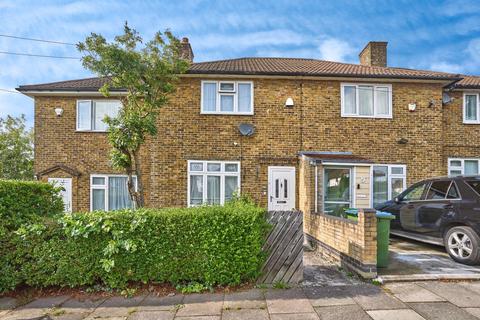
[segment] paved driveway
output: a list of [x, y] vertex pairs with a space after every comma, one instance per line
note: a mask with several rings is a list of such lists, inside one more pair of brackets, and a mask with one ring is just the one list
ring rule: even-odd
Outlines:
[[174, 319], [195, 320], [237, 319], [239, 320], [258, 319], [280, 320], [285, 319], [386, 319], [390, 320], [427, 319], [480, 319], [480, 282], [445, 283], [441, 282], [419, 282], [417, 283], [392, 283], [380, 288], [369, 284], [349, 284], [330, 286], [315, 286], [287, 289], [254, 289], [232, 293], [213, 293], [158, 297], [154, 295], [143, 295], [128, 299], [121, 297], [100, 298], [93, 296], [86, 296], [82, 298], [65, 296], [53, 296], [40, 298], [22, 306], [17, 306], [17, 301], [7, 297], [0, 298], [0, 319], [54, 319], [75, 320], [79, 319], [120, 320], [168, 320]]

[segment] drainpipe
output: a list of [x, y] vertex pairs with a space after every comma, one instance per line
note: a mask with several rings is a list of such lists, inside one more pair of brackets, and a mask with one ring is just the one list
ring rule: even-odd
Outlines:
[[315, 194], [315, 213], [319, 212], [318, 211], [318, 167], [315, 161], [315, 188], [314, 186]]

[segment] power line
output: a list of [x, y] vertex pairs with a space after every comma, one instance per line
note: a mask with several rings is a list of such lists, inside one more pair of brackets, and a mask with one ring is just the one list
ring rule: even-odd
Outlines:
[[31, 38], [15, 36], [10, 35], [0, 34], [0, 37], [12, 38], [15, 39], [33, 41], [42, 42], [54, 44], [68, 45], [72, 46], [76, 46], [76, 44], [72, 43], [63, 42], [59, 41], [47, 40]]
[[6, 89], [0, 88], [0, 91], [3, 92], [9, 93], [22, 94], [19, 92], [15, 91]]
[[14, 55], [23, 56], [38, 57], [47, 58], [66, 59], [72, 59], [79, 60], [82, 58], [80, 57], [62, 56], [43, 55], [37, 54], [20, 53], [14, 52], [0, 51], [0, 54]]

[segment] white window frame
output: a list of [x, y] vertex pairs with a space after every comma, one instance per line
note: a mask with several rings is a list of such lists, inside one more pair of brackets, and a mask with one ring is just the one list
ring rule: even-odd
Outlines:
[[[370, 172], [370, 186], [371, 194], [370, 199], [372, 207], [374, 203], [374, 194], [373, 190], [374, 182], [374, 177], [373, 175], [374, 167], [387, 167], [387, 191], [388, 195], [387, 200], [392, 200], [392, 179], [402, 179], [402, 192], [406, 190], [407, 186], [406, 182], [407, 172], [407, 166], [403, 164], [372, 164]], [[392, 171], [393, 168], [402, 168], [403, 172], [402, 174], [393, 174]]]
[[[341, 83], [341, 117], [371, 118], [389, 119], [393, 119], [393, 93], [391, 84], [357, 83]], [[373, 86], [373, 115], [359, 115], [359, 86]], [[379, 87], [384, 87], [388, 88], [388, 103], [389, 115], [377, 114], [377, 110], [376, 93]], [[345, 108], [344, 87], [355, 87], [356, 97], [356, 113], [346, 113]]]
[[[202, 176], [203, 189], [202, 201], [202, 205], [207, 204], [207, 176], [220, 176], [220, 205], [225, 205], [225, 176], [236, 176], [238, 181], [237, 190], [238, 194], [240, 194], [241, 180], [241, 166], [239, 161], [218, 161], [192, 160], [188, 160], [187, 163], [188, 168], [187, 172], [187, 203], [188, 207], [199, 206], [191, 204], [190, 200], [191, 175]], [[211, 163], [221, 163], [221, 170], [215, 172], [211, 171], [207, 171], [207, 166]], [[203, 163], [203, 171], [190, 171], [190, 163]], [[238, 168], [238, 172], [225, 172], [225, 164], [236, 164]]]
[[[107, 130], [98, 130], [94, 128], [95, 118], [95, 103], [98, 102], [118, 102], [120, 106], [118, 107], [121, 108], [122, 106], [121, 101], [116, 99], [107, 99], [109, 100], [103, 99], [80, 99], [76, 101], [76, 131], [83, 132], [107, 132]], [[81, 102], [89, 102], [90, 104], [90, 129], [79, 128], [79, 103], [83, 103]]]
[[[480, 94], [475, 92], [464, 92], [463, 95], [463, 123], [466, 124], [480, 124]], [[466, 105], [467, 107], [466, 101], [466, 97], [468, 96], [476, 96], [477, 105], [476, 106], [476, 116], [477, 120], [467, 120], [466, 117]]]
[[[201, 109], [200, 113], [203, 114], [229, 115], [254, 115], [254, 85], [253, 81], [225, 81], [205, 80], [201, 80]], [[251, 91], [250, 96], [251, 112], [238, 112], [238, 84], [250, 84]], [[215, 83], [217, 92], [216, 93], [216, 104], [215, 111], [205, 111], [204, 108], [204, 97], [203, 99], [204, 85], [204, 84], [208, 83]], [[223, 95], [234, 96], [234, 107], [233, 111], [221, 111], [220, 97]], [[234, 91], [220, 91], [220, 83], [234, 83]]]
[[[452, 170], [457, 171], [461, 171], [460, 175], [465, 175], [465, 161], [477, 161], [477, 171], [480, 175], [480, 158], [448, 158], [448, 176], [454, 176], [450, 174]], [[453, 161], [460, 161], [462, 165], [458, 166], [452, 166], [451, 163]]]
[[[100, 189], [105, 190], [105, 211], [109, 211], [109, 205], [108, 201], [109, 197], [109, 178], [112, 177], [128, 177], [127, 175], [117, 174], [92, 174], [90, 177], [90, 211], [93, 211], [93, 190], [96, 189]], [[104, 178], [105, 180], [105, 184], [101, 185], [94, 185], [93, 183], [93, 179], [95, 178]], [[138, 189], [138, 179], [134, 174], [135, 182], [135, 187], [134, 185], [136, 192]]]

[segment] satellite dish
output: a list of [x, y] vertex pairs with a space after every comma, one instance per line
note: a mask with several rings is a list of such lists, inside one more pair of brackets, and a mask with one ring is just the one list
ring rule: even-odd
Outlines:
[[251, 124], [245, 123], [243, 123], [239, 125], [239, 131], [242, 136], [251, 136], [254, 134], [255, 130], [254, 126]]
[[454, 100], [453, 99], [447, 92], [444, 92], [442, 96], [442, 103], [445, 105], [450, 103]]

